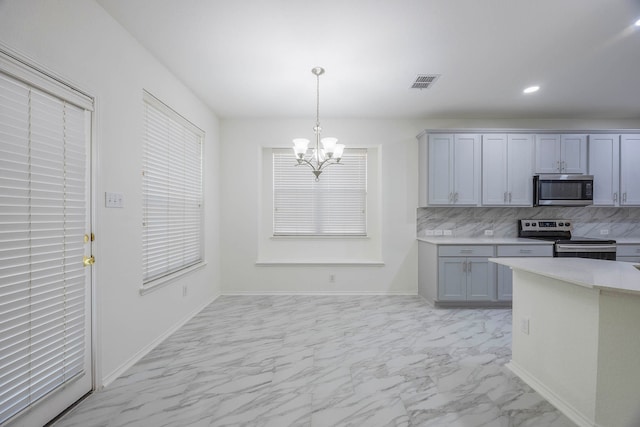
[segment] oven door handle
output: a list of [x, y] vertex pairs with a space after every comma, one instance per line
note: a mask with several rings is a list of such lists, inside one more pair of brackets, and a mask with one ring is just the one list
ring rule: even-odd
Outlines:
[[559, 252], [616, 252], [616, 245], [604, 244], [605, 245], [593, 244], [584, 245], [578, 244], [556, 244], [556, 251]]

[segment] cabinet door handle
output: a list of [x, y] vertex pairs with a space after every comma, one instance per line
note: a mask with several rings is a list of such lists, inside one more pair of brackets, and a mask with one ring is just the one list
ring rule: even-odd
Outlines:
[[463, 253], [467, 254], [471, 254], [473, 253], [473, 249], [461, 249], [460, 252]]
[[625, 191], [623, 194], [623, 202], [625, 202], [626, 204], [627, 200], [627, 194]]
[[467, 263], [467, 272], [469, 273], [471, 272], [472, 264], [469, 260]]
[[557, 169], [559, 173], [560, 172], [562, 171], [561, 168], [561, 163], [558, 159], [558, 161], [556, 161], [556, 171]]
[[506, 202], [507, 202], [507, 192], [504, 192], [503, 197], [503, 201]]
[[508, 200], [510, 204], [512, 200], [512, 194], [510, 191], [508, 194]]
[[618, 201], [618, 194], [616, 191], [613, 195], [613, 201], [616, 202]]
[[458, 194], [456, 191], [454, 194], [454, 202], [458, 202]]
[[466, 261], [464, 261], [461, 263], [462, 271], [462, 272], [466, 272]]
[[452, 203], [453, 201], [453, 194], [454, 193], [450, 192], [449, 197], [449, 203]]
[[519, 252], [522, 253], [530, 253], [533, 251], [529, 249], [520, 249]]

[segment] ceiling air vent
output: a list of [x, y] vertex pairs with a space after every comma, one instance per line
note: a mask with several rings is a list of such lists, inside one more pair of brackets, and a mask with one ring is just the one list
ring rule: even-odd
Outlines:
[[411, 86], [412, 89], [426, 89], [431, 87], [437, 80], [440, 76], [440, 74], [419, 74], [414, 81]]

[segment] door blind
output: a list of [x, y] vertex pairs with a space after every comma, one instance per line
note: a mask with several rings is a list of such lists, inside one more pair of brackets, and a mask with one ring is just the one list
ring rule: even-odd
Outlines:
[[145, 93], [145, 122], [143, 172], [143, 276], [146, 283], [201, 262], [203, 258], [202, 166], [202, 148], [203, 132], [149, 94]]
[[361, 236], [366, 235], [367, 163], [367, 149], [346, 149], [339, 164], [328, 166], [317, 181], [308, 166], [298, 164], [291, 149], [273, 149], [273, 158], [274, 235], [342, 235]]
[[85, 272], [83, 268], [84, 238], [86, 223], [86, 115], [82, 109], [0, 73], [0, 424], [84, 372], [85, 348]]

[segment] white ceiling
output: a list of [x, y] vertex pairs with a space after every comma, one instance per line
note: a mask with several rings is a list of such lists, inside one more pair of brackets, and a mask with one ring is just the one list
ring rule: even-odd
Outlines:
[[[640, 16], [640, 0], [316, 0], [97, 0], [101, 5], [222, 118], [259, 117], [313, 117], [315, 113], [315, 78], [310, 71], [316, 65], [327, 69], [320, 81], [320, 117], [481, 118], [640, 118], [640, 28], [632, 25]], [[408, 89], [417, 75], [424, 73], [442, 74], [434, 86], [425, 90]], [[539, 93], [524, 95], [521, 90], [533, 83], [541, 86]]]

